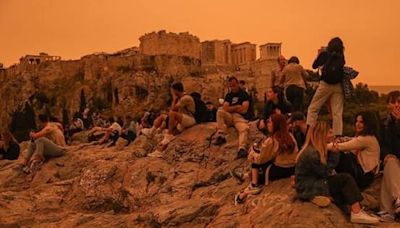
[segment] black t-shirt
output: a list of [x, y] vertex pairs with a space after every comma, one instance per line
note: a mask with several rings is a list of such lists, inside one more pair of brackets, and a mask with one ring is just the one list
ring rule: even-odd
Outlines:
[[[240, 89], [237, 93], [229, 92], [225, 97], [225, 102], [228, 102], [230, 106], [241, 105], [246, 101], [250, 101], [249, 95], [244, 90]], [[241, 114], [244, 118], [248, 119], [249, 108], [245, 114]]]
[[285, 115], [291, 112], [292, 111], [292, 107], [291, 106], [288, 102], [284, 101], [280, 102], [277, 104], [271, 101], [268, 101], [266, 105], [264, 107], [261, 118], [265, 120], [266, 119], [267, 119], [273, 114], [274, 114], [276, 109], [279, 109], [281, 112], [281, 114]]

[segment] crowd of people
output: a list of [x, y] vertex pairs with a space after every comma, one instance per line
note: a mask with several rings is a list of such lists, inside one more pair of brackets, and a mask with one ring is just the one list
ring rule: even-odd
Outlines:
[[[258, 194], [272, 181], [285, 178], [290, 178], [291, 187], [295, 188], [298, 199], [311, 202], [320, 207], [325, 207], [333, 202], [350, 213], [350, 222], [372, 224], [381, 221], [394, 221], [396, 216], [400, 214], [400, 180], [397, 175], [400, 171], [400, 91], [396, 90], [389, 93], [387, 99], [387, 117], [384, 123], [380, 122], [375, 111], [363, 111], [354, 116], [354, 137], [343, 136], [343, 121], [342, 117], [344, 101], [342, 82], [344, 75], [345, 60], [343, 43], [340, 38], [333, 38], [328, 44], [326, 49], [321, 50], [313, 64], [313, 69], [321, 69], [321, 81], [306, 111], [305, 108], [304, 93], [307, 86], [306, 73], [297, 57], [293, 56], [287, 61], [282, 55], [278, 59], [278, 68], [272, 72], [271, 86], [266, 92], [267, 100], [260, 116], [256, 121], [257, 128], [267, 136], [260, 143], [249, 146], [249, 122], [254, 120], [254, 113], [252, 107], [253, 100], [244, 87], [245, 83], [234, 77], [228, 77], [228, 92], [217, 106], [210, 101], [204, 102], [199, 93], [186, 94], [183, 83], [177, 81], [170, 86], [172, 100], [168, 108], [158, 113], [147, 111], [139, 121], [129, 116], [123, 118], [106, 118], [96, 113], [90, 114], [90, 110], [86, 109], [81, 113], [76, 113], [70, 126], [65, 127], [45, 115], [38, 116], [43, 128], [39, 131], [31, 133], [27, 151], [20, 154], [18, 143], [9, 131], [1, 131], [0, 158], [12, 160], [22, 157], [21, 166], [25, 172], [35, 172], [45, 160], [63, 155], [66, 151], [66, 145], [74, 134], [86, 130], [91, 131], [87, 140], [101, 145], [114, 146], [119, 138], [126, 139], [126, 147], [140, 134], [151, 137], [155, 134], [164, 132], [164, 136], [156, 150], [147, 156], [154, 157], [162, 157], [165, 148], [175, 137], [186, 129], [203, 122], [216, 122], [216, 133], [213, 137], [213, 144], [218, 146], [226, 143], [227, 127], [234, 127], [238, 133], [238, 148], [235, 159], [247, 158], [250, 164], [250, 184], [233, 198], [235, 204], [244, 204], [248, 196]], [[381, 211], [376, 216], [365, 212], [360, 203], [363, 199], [361, 192], [370, 186], [379, 173], [383, 173], [381, 188]], [[318, 119], [319, 111], [324, 104], [331, 109], [332, 125]]]

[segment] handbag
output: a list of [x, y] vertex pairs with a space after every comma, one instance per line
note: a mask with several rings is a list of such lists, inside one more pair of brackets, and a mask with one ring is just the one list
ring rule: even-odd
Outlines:
[[343, 90], [345, 99], [349, 99], [353, 97], [354, 93], [354, 87], [351, 81], [352, 80], [356, 78], [358, 76], [359, 72], [350, 67], [346, 66], [343, 67], [344, 73], [344, 75], [341, 83], [342, 85]]

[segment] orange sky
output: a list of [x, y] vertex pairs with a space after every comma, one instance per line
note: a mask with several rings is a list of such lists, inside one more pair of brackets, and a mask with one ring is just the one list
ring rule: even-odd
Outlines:
[[77, 59], [84, 55], [100, 51], [112, 52], [140, 44], [138, 38], [145, 33], [163, 29], [174, 32], [182, 32], [187, 31], [199, 37], [201, 41], [209, 39], [230, 39], [234, 42], [249, 41], [258, 44], [269, 42], [283, 42], [283, 54], [288, 57], [296, 54], [305, 68], [309, 68], [319, 47], [326, 44], [332, 36], [340, 36], [345, 42], [347, 63], [361, 72], [357, 80], [373, 85], [400, 85], [400, 79], [395, 68], [400, 57], [400, 47], [397, 43], [400, 39], [400, 0], [274, 0], [249, 0], [245, 1], [233, 0], [75, 0], [0, 0], [0, 61], [6, 66], [17, 62], [23, 54], [44, 52], [54, 55], [60, 55], [64, 59]]

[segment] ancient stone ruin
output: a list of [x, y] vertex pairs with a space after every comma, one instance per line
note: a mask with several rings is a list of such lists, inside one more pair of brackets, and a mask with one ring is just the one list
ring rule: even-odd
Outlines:
[[[246, 81], [249, 88], [254, 88], [254, 93], [259, 99], [263, 99], [263, 93], [269, 85], [270, 72], [276, 65], [276, 59], [281, 53], [281, 43], [270, 43], [260, 46], [260, 58], [256, 60], [256, 45], [249, 42], [233, 43], [229, 40], [216, 40], [200, 42], [199, 38], [188, 33], [174, 33], [162, 31], [145, 34], [139, 38], [140, 42], [139, 47], [132, 47], [113, 53], [99, 52], [83, 56], [80, 60], [63, 60], [58, 56], [53, 56], [43, 53], [36, 55], [26, 55], [20, 59], [20, 63], [9, 67], [0, 72], [0, 87], [1, 105], [6, 109], [1, 113], [0, 124], [8, 124], [17, 121], [15, 114], [27, 108], [32, 109], [34, 113], [50, 113], [60, 120], [69, 121], [75, 112], [79, 111], [82, 102], [90, 108], [106, 112], [110, 115], [127, 115], [140, 116], [144, 111], [149, 109], [160, 110], [164, 109], [169, 98], [169, 84], [178, 80], [183, 81], [188, 92], [200, 92], [205, 100], [217, 103], [218, 98], [223, 97], [226, 91], [225, 82], [227, 76], [232, 75]], [[85, 100], [80, 100], [83, 93]]]

